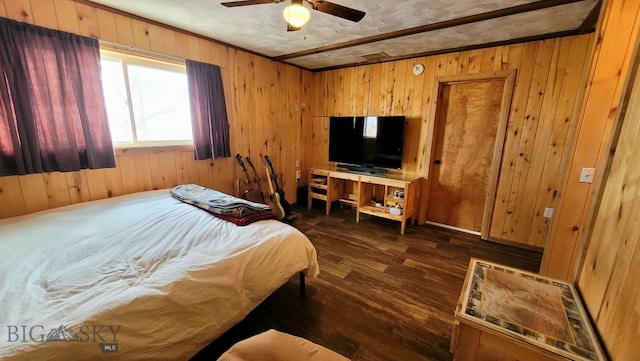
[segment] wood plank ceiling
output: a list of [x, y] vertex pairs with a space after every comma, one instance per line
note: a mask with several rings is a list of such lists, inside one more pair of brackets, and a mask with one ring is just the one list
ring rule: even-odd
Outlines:
[[81, 2], [106, 7], [141, 18], [166, 25], [237, 48], [314, 71], [324, 70], [466, 50], [562, 36], [581, 34], [593, 31], [600, 9], [601, 0], [407, 0], [403, 1], [381, 0], [364, 1], [348, 0], [333, 0], [339, 4], [366, 12], [365, 17], [357, 23], [312, 10], [311, 19], [300, 31], [287, 32], [282, 12], [290, 1], [229, 8], [222, 6], [220, 1], [192, 0], [75, 0]]

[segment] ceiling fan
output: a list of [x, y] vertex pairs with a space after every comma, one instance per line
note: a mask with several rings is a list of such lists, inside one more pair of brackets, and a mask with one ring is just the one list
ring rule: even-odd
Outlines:
[[[310, 14], [307, 8], [303, 6], [304, 2], [308, 3], [312, 9], [348, 20], [355, 22], [359, 21], [364, 17], [366, 13], [352, 8], [347, 7], [327, 1], [321, 0], [291, 0], [291, 5], [285, 8], [283, 14], [287, 22], [287, 31], [293, 31], [300, 30], [305, 23], [309, 20]], [[232, 7], [254, 5], [262, 4], [279, 3], [286, 0], [242, 0], [220, 3], [226, 7]]]

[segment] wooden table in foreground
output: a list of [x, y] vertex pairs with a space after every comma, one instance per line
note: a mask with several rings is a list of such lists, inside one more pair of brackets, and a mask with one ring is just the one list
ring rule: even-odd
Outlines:
[[513, 360], [526, 361], [569, 360], [592, 361], [606, 360], [594, 333], [576, 290], [572, 284], [544, 277], [531, 273], [472, 258], [455, 314], [455, 321], [450, 350], [454, 355], [454, 361], [480, 360], [509, 361]]

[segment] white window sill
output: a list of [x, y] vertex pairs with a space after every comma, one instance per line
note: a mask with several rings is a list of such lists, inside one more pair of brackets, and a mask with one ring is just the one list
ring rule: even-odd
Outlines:
[[188, 145], [147, 145], [143, 146], [139, 145], [126, 145], [117, 146], [119, 145], [114, 145], [116, 155], [123, 155], [152, 153], [165, 152], [174, 152], [193, 151], [193, 145]]

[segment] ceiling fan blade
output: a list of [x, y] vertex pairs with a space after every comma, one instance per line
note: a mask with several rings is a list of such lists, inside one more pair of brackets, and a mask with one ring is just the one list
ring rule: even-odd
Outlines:
[[321, 0], [316, 0], [318, 1], [313, 1], [312, 6], [315, 10], [332, 15], [352, 21], [357, 22], [361, 20], [367, 13], [327, 1]]
[[277, 3], [282, 1], [284, 0], [240, 0], [242, 1], [238, 1], [224, 2], [220, 4], [226, 7], [234, 7], [252, 5], [264, 4]]

